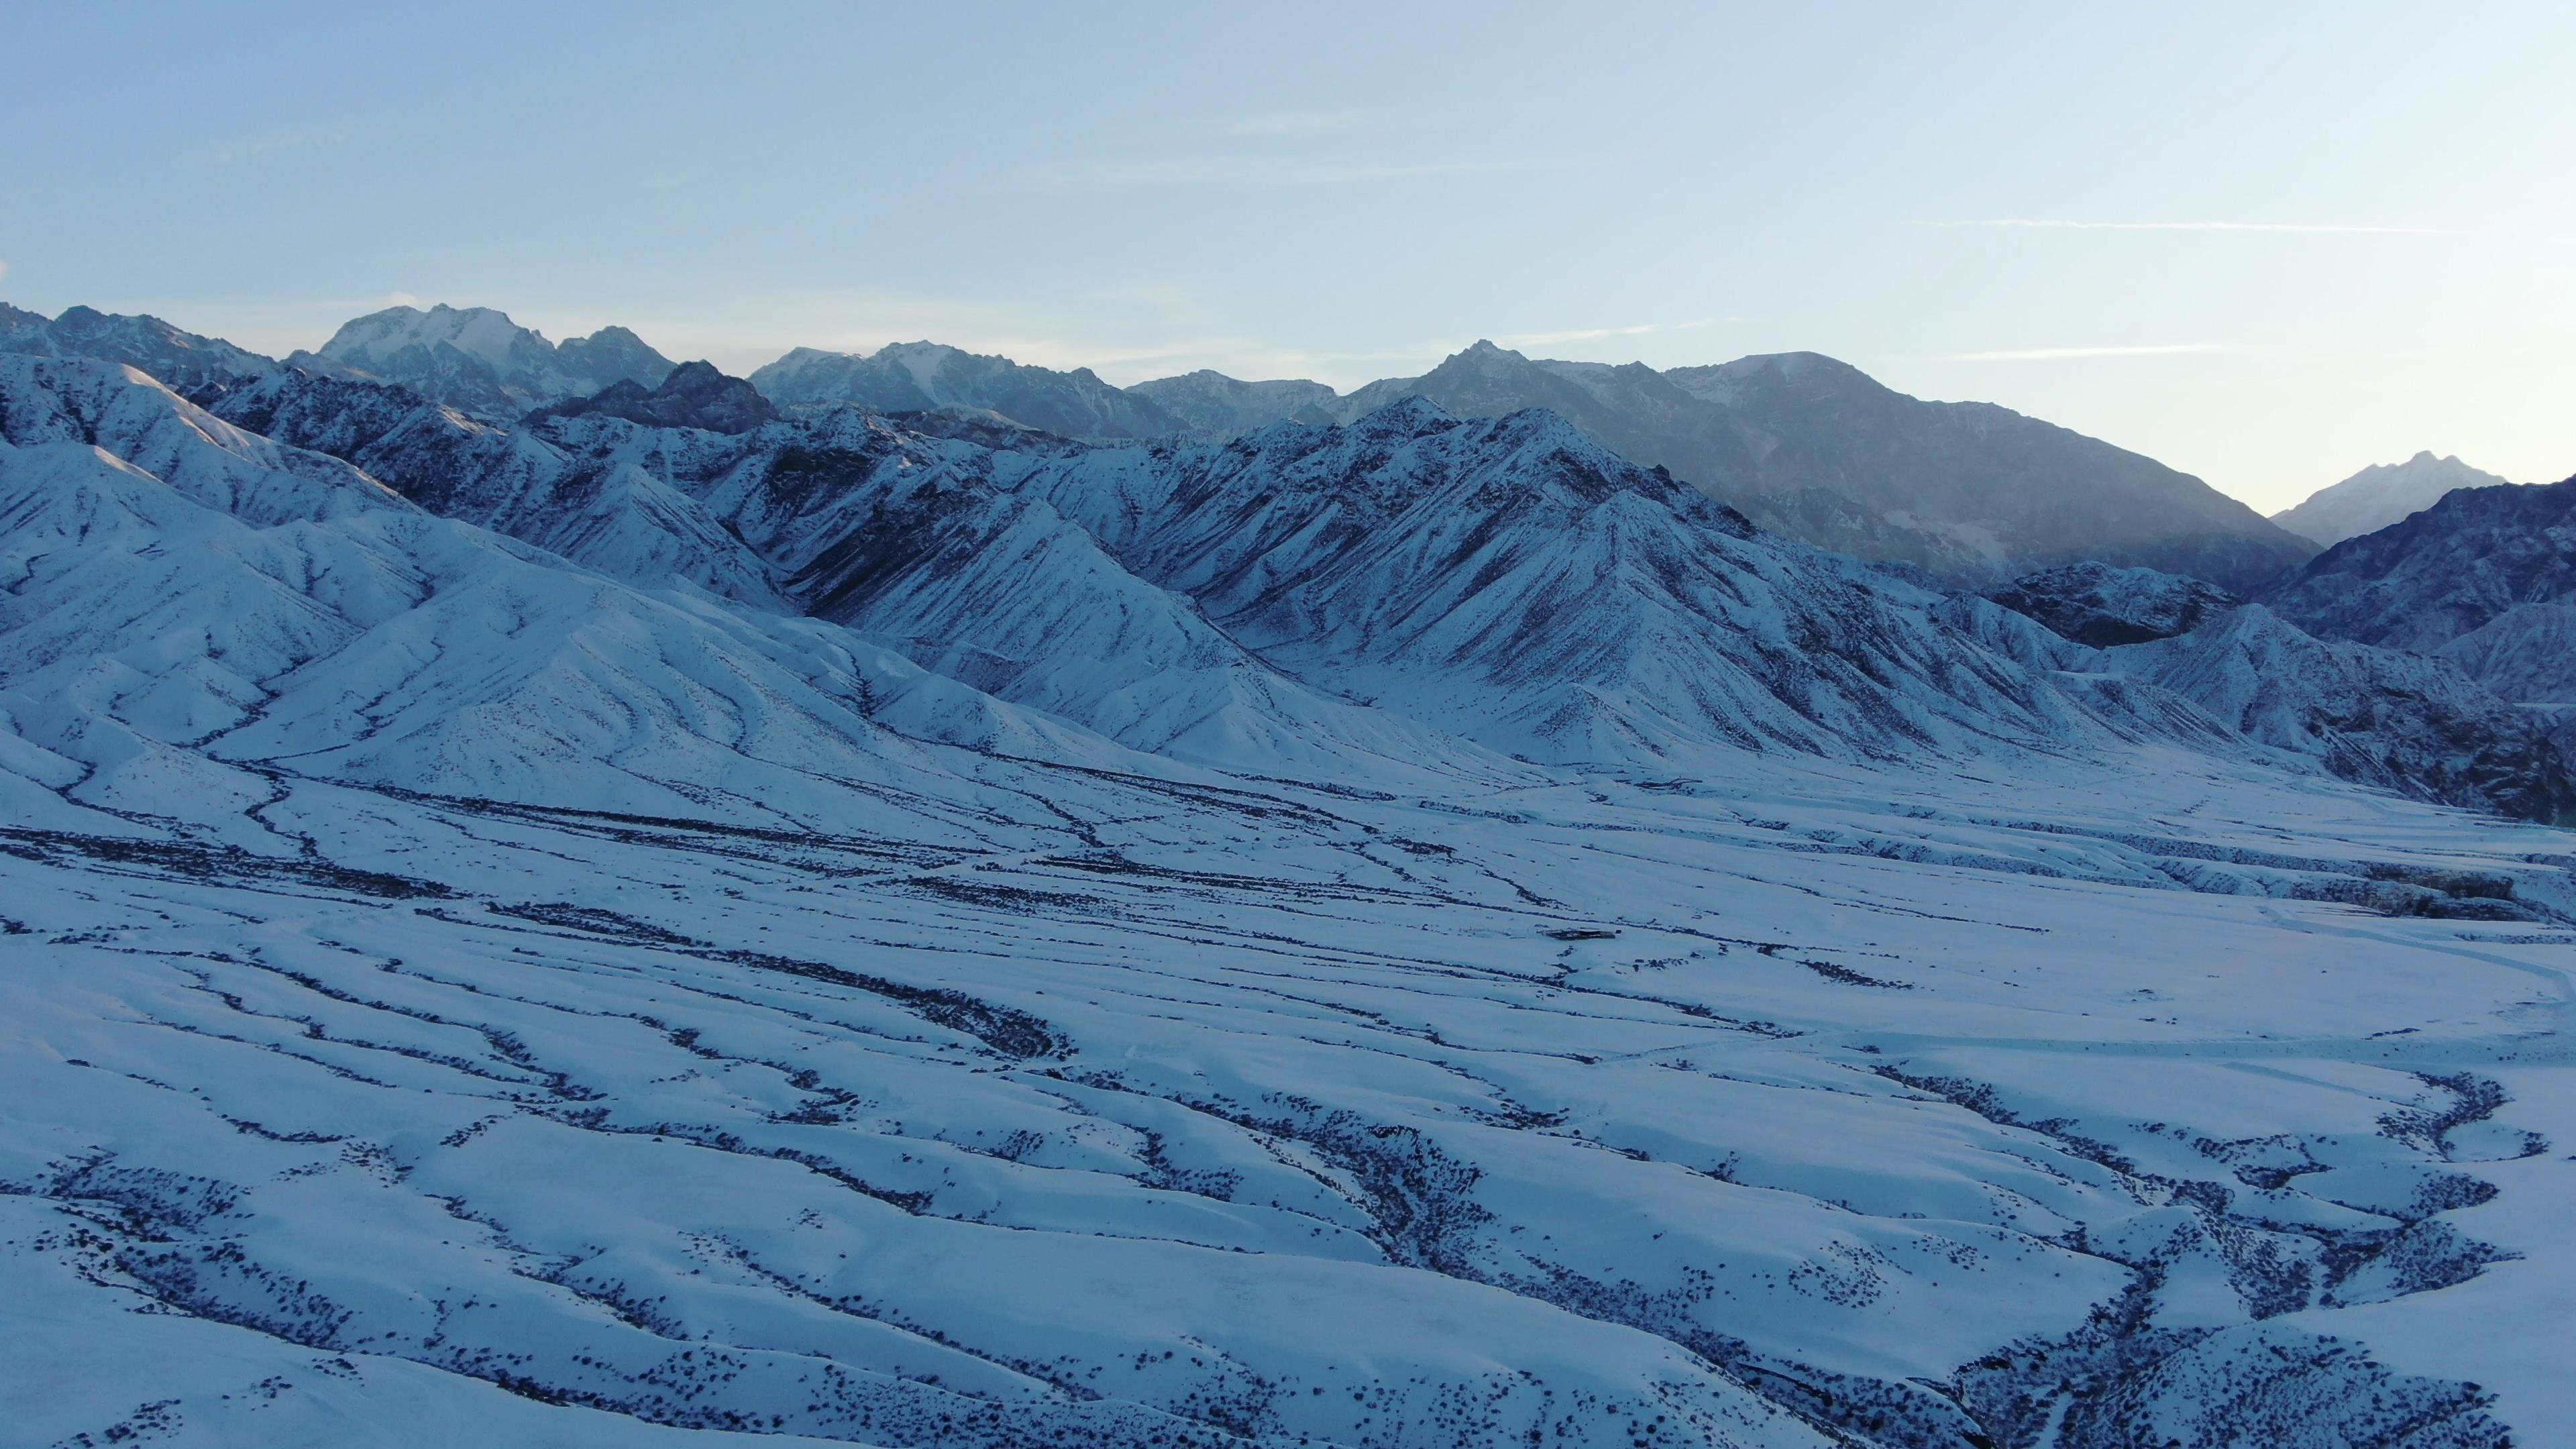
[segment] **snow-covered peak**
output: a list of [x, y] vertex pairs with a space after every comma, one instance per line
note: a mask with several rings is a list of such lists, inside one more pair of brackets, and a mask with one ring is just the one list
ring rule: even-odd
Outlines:
[[675, 366], [626, 328], [609, 327], [558, 346], [533, 329], [521, 327], [500, 310], [482, 307], [458, 308], [442, 303], [424, 310], [406, 305], [389, 308], [346, 322], [318, 352], [295, 354], [288, 362], [317, 372], [400, 383], [438, 402], [489, 417], [512, 417], [539, 406], [593, 394], [622, 380], [657, 386]]
[[2274, 523], [2327, 547], [2383, 528], [2432, 505], [2455, 488], [2496, 486], [2510, 481], [2467, 465], [2457, 455], [2439, 456], [2424, 449], [2403, 463], [2371, 466], [2314, 493], [2294, 507], [2272, 515]]
[[981, 357], [947, 345], [921, 340], [912, 342], [887, 344], [872, 356], [876, 359], [897, 366], [927, 395], [936, 395], [938, 373], [954, 360], [1010, 365], [1008, 359], [997, 357]]
[[383, 367], [408, 347], [450, 346], [500, 371], [524, 365], [528, 356], [551, 356], [555, 346], [537, 331], [516, 325], [505, 313], [486, 307], [457, 308], [441, 302], [426, 310], [406, 305], [394, 306], [347, 321], [317, 352], [324, 359], [373, 369]]

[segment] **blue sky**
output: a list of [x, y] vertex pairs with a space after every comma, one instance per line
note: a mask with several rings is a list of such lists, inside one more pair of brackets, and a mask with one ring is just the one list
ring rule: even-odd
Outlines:
[[1801, 347], [1835, 354], [1919, 396], [1990, 399], [2143, 450], [2270, 510], [2360, 467], [2431, 448], [2524, 481], [2576, 472], [2576, 7], [2557, 5], [1776, 6], [171, 6], [15, 7], [10, 84], [0, 88], [0, 298], [51, 312], [71, 303], [144, 311], [281, 354], [390, 299], [492, 304], [556, 337], [622, 321], [668, 352], [745, 371], [797, 343], [854, 348], [922, 336], [1128, 382], [1196, 367], [1351, 384], [1418, 371], [1480, 336], [1535, 354], [1672, 366]]

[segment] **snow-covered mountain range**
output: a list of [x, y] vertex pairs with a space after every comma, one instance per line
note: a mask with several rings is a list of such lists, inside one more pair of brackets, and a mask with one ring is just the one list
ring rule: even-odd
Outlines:
[[[694, 363], [502, 415], [347, 366], [260, 371], [192, 401], [118, 360], [18, 353], [0, 359], [0, 1293], [11, 1423], [35, 1442], [299, 1443], [777, 1441], [917, 1446], [1668, 1445], [1874, 1449], [2211, 1444], [2489, 1449], [2576, 1433], [2551, 1317], [2576, 1274], [2565, 1226], [2576, 838], [2541, 823], [2576, 802], [2547, 733], [2441, 660], [2309, 633], [2201, 584], [2105, 565], [2021, 581], [2011, 607], [1780, 536], [1547, 409], [1462, 414], [1407, 390], [1334, 427], [1286, 419], [1226, 440], [1085, 446], [927, 396], [919, 418], [769, 395]], [[421, 381], [532, 387], [538, 355], [462, 313], [369, 361], [433, 354]], [[2555, 522], [2498, 512], [2439, 537], [2512, 581]]]
[[2428, 507], [2454, 489], [2498, 486], [2510, 481], [2464, 464], [2457, 456], [2437, 457], [2429, 451], [2421, 451], [2401, 464], [2369, 466], [2347, 478], [2314, 493], [2293, 508], [2271, 515], [2273, 523], [2326, 547], [2379, 530]]
[[894, 413], [956, 408], [993, 413], [1026, 427], [1086, 441], [1105, 442], [1153, 439], [1186, 431], [1184, 423], [1148, 398], [1113, 388], [1086, 368], [1063, 373], [925, 341], [893, 344], [864, 355], [798, 348], [749, 375], [753, 386], [782, 406], [848, 404]]
[[649, 387], [659, 384], [675, 365], [626, 328], [613, 326], [557, 344], [491, 308], [437, 305], [425, 310], [405, 305], [390, 307], [347, 322], [317, 352], [295, 352], [285, 360], [289, 366], [321, 374], [398, 383], [447, 406], [494, 418], [513, 417], [537, 407], [594, 394], [623, 380]]
[[2204, 484], [2143, 457], [1992, 405], [1926, 402], [1893, 392], [1846, 365], [1809, 352], [1750, 358], [1718, 366], [1670, 370], [1538, 360], [1480, 341], [1420, 377], [1378, 380], [1346, 396], [1307, 381], [1242, 382], [1207, 370], [1127, 388], [1125, 406], [1088, 370], [1064, 374], [920, 343], [890, 347], [863, 359], [802, 349], [752, 375], [752, 382], [781, 404], [843, 401], [892, 411], [956, 405], [991, 411], [1029, 426], [1093, 442], [1113, 442], [1179, 433], [1217, 441], [1281, 422], [1348, 423], [1400, 397], [1424, 396], [1455, 416], [1497, 417], [1533, 407], [1554, 411], [1634, 463], [1661, 467], [1776, 529], [1828, 548], [1914, 564], [1955, 580], [1989, 584], [2031, 569], [2094, 560], [2193, 574], [2239, 590], [2258, 586], [2303, 560], [2314, 548]]
[[280, 363], [222, 340], [184, 331], [154, 316], [106, 314], [84, 306], [69, 307], [53, 320], [0, 302], [0, 352], [47, 356], [96, 358], [135, 367], [189, 395], [216, 393], [247, 380], [268, 376], [280, 370]]

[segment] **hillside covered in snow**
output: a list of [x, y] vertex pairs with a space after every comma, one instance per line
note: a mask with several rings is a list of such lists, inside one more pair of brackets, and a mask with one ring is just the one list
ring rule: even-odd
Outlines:
[[[924, 386], [911, 421], [588, 345], [546, 351], [462, 313], [344, 337], [337, 366], [257, 370], [194, 402], [117, 357], [0, 356], [0, 1206], [0, 1400], [30, 1443], [294, 1444], [815, 1442], [899, 1446], [1826, 1446], [1945, 1449], [2223, 1444], [2493, 1449], [2576, 1434], [2555, 1315], [2569, 1292], [2576, 850], [2559, 747], [2457, 668], [2361, 639], [2321, 639], [2208, 586], [2108, 565], [2022, 581], [2009, 606], [1783, 537], [1547, 408], [1455, 409], [1408, 391], [1331, 426], [1285, 418], [1233, 438], [1104, 446], [1018, 432]], [[486, 380], [540, 401], [504, 414], [454, 390]]]

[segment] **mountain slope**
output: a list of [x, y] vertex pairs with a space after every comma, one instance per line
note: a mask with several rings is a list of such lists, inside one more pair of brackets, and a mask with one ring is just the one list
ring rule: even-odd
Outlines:
[[2296, 506], [2270, 516], [2273, 522], [2324, 547], [2383, 528], [2432, 505], [2455, 488], [2503, 485], [2510, 481], [2466, 465], [2457, 456], [2441, 457], [2424, 450], [2402, 464], [2370, 466], [2340, 482], [2319, 490]]
[[1345, 422], [1403, 396], [1423, 396], [1459, 416], [1498, 416], [1533, 406], [1559, 413], [1634, 463], [1662, 467], [1774, 528], [1825, 548], [1910, 564], [1981, 588], [2031, 571], [2091, 560], [2189, 574], [2240, 592], [2261, 585], [2305, 559], [2314, 547], [2197, 480], [2115, 446], [1988, 404], [1928, 402], [1896, 393], [1841, 362], [1810, 353], [1756, 356], [1717, 366], [1669, 369], [1539, 360], [1480, 341], [1420, 377], [1379, 380], [1329, 403], [1278, 390], [1288, 385], [1193, 381], [1196, 394], [1223, 397], [1240, 425], [1282, 419], [1305, 407], [1324, 407]]
[[1044, 496], [1135, 572], [1191, 596], [1227, 632], [1289, 668], [1510, 752], [1545, 761], [1649, 762], [1720, 747], [1882, 755], [1926, 747], [1970, 750], [1991, 739], [2046, 744], [2082, 728], [2048, 687], [1940, 622], [1938, 597], [1854, 564], [1769, 536], [1665, 474], [1623, 461], [1559, 417], [1533, 410], [1497, 420], [1460, 420], [1415, 397], [1335, 431], [1284, 425], [1217, 448], [1098, 452], [1033, 466], [1011, 486]]
[[397, 386], [291, 373], [241, 390], [215, 403], [220, 416], [276, 439], [348, 460], [432, 510], [524, 540], [640, 588], [688, 585], [759, 608], [786, 609], [766, 566], [697, 501], [641, 469], [613, 466], [583, 468], [525, 429], [475, 419]]
[[[1765, 494], [1818, 486], [1843, 495], [1885, 519], [1984, 550], [2004, 575], [2087, 560], [2186, 574], [2243, 593], [2305, 560], [2313, 549], [2202, 482], [2135, 453], [1990, 404], [1929, 402], [1896, 393], [1846, 365], [1808, 352], [1751, 357], [1714, 367], [1674, 369], [1665, 374], [1681, 389], [1719, 406], [1764, 439], [1752, 491]], [[1938, 553], [1908, 561], [1943, 570]]]
[[2508, 698], [2536, 702], [2576, 702], [2576, 657], [2557, 647], [2567, 636], [2569, 602], [2576, 599], [2576, 478], [2555, 484], [2458, 489], [2394, 525], [2338, 544], [2260, 598], [2267, 606], [2316, 635], [2454, 657]]
[[843, 408], [808, 420], [770, 425], [732, 442], [592, 418], [549, 421], [540, 435], [589, 470], [635, 468], [690, 494], [763, 561], [797, 607], [894, 643], [921, 665], [1139, 748], [1229, 768], [1349, 770], [1487, 778], [1517, 776], [1516, 768], [1399, 716], [1361, 708], [1288, 678], [1210, 624], [1190, 602], [1134, 575], [1043, 500], [1009, 493], [994, 478], [1034, 459], [920, 436]]
[[1085, 441], [1145, 440], [1187, 431], [1183, 423], [1147, 398], [1111, 387], [1085, 367], [1065, 373], [924, 341], [892, 344], [866, 355], [798, 348], [750, 374], [750, 383], [772, 401], [786, 407], [852, 404], [877, 412], [898, 413], [958, 407], [990, 411], [1025, 426]]
[[491, 308], [457, 308], [441, 303], [425, 311], [405, 305], [387, 308], [346, 322], [318, 352], [298, 352], [287, 358], [288, 365], [328, 375], [401, 384], [432, 400], [482, 417], [509, 418], [543, 405], [592, 395], [620, 381], [657, 386], [675, 366], [626, 328], [612, 327], [558, 345]]

